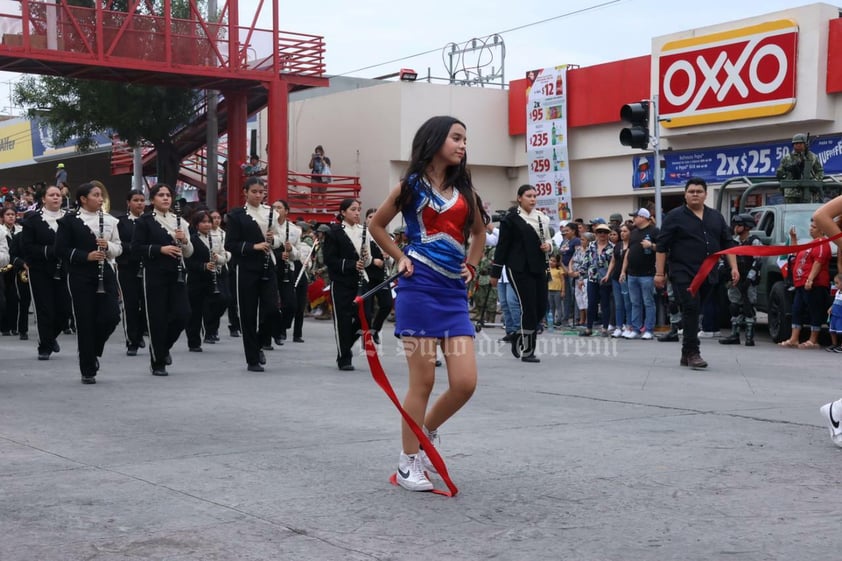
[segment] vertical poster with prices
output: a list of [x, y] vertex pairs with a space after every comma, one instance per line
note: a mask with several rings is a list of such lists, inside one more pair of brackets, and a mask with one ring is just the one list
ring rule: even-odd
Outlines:
[[526, 136], [527, 162], [529, 169], [529, 181], [536, 189], [538, 196], [537, 208], [549, 216], [554, 229], [558, 230], [560, 220], [571, 220], [572, 212], [567, 136], [566, 77], [566, 65], [536, 70], [527, 72], [527, 132]]

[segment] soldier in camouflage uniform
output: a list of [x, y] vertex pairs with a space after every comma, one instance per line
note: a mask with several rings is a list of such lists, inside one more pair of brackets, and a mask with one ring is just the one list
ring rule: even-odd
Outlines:
[[483, 256], [479, 264], [477, 282], [473, 297], [474, 308], [473, 321], [480, 323], [494, 323], [496, 318], [497, 302], [497, 292], [496, 288], [491, 286], [490, 277], [491, 266], [496, 248], [486, 245]]
[[[782, 158], [776, 173], [777, 180], [785, 181], [823, 181], [823, 167], [817, 156], [809, 150], [807, 135], [799, 133], [792, 137], [793, 151]], [[812, 191], [808, 188], [804, 188], [784, 186], [784, 194], [785, 202], [789, 203], [812, 202]]]

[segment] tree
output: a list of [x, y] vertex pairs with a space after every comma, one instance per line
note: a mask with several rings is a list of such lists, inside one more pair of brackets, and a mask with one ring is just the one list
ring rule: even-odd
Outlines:
[[194, 117], [198, 94], [192, 90], [54, 77], [26, 77], [16, 85], [14, 95], [16, 103], [28, 108], [27, 117], [45, 120], [53, 130], [55, 143], [60, 144], [78, 136], [78, 149], [85, 152], [94, 148], [93, 136], [102, 133], [115, 133], [133, 147], [146, 140], [156, 148], [158, 180], [172, 185], [176, 184], [181, 159], [173, 141], [173, 134]]

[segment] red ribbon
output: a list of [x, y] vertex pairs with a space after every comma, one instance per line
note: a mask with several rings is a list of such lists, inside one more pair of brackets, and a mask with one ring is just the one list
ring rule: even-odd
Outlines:
[[696, 294], [698, 290], [722, 255], [738, 255], [760, 257], [775, 256], [793, 253], [819, 246], [825, 243], [831, 242], [842, 237], [842, 231], [830, 238], [820, 238], [804, 244], [784, 246], [738, 246], [717, 252], [705, 258], [699, 270], [692, 281], [688, 290], [692, 295]]
[[[449, 490], [433, 489], [432, 493], [452, 497], [459, 491], [450, 478], [444, 461], [422, 429], [404, 409], [393, 389], [380, 361], [367, 321], [364, 308], [364, 300], [359, 296], [355, 298], [363, 334], [363, 340], [367, 358], [373, 379], [388, 396], [419, 441], [423, 449]], [[390, 478], [391, 483], [397, 486], [396, 475], [393, 473]]]

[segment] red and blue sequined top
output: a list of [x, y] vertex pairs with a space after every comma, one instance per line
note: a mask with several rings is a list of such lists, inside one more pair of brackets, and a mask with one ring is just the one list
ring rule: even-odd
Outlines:
[[414, 174], [408, 178], [407, 183], [412, 192], [412, 197], [409, 205], [403, 209], [408, 244], [404, 249], [405, 254], [418, 260], [445, 276], [451, 278], [459, 278], [466, 253], [463, 229], [468, 216], [468, 205], [461, 193], [454, 188], [450, 199], [445, 199], [438, 193], [423, 179]]

